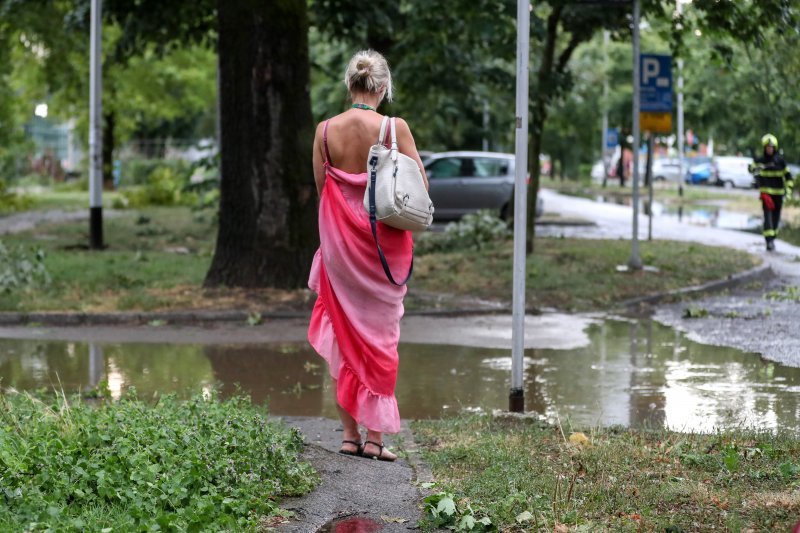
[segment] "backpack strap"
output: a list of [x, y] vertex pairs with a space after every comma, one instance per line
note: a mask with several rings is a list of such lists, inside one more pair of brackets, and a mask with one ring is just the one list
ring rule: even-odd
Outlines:
[[329, 120], [326, 120], [324, 124], [323, 131], [323, 143], [325, 155], [325, 163], [331, 166], [331, 159], [328, 146], [327, 139], [327, 133]]

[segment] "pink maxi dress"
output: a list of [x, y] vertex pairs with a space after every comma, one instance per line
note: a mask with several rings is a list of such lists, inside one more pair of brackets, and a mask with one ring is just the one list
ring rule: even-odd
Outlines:
[[[368, 173], [350, 174], [332, 166], [327, 145], [327, 122], [324, 127], [323, 140], [325, 151], [325, 181], [319, 204], [320, 247], [313, 260], [308, 286], [318, 294], [312, 314], [308, 334], [309, 343], [328, 363], [330, 374], [337, 382], [337, 402], [360, 424], [371, 430], [389, 433], [400, 432], [400, 420], [395, 391], [398, 368], [399, 323], [404, 311], [405, 286], [396, 286], [389, 282], [382, 268], [372, 233], [368, 214], [362, 205], [368, 177]], [[378, 223], [378, 238], [390, 267], [401, 276], [408, 272], [412, 255], [412, 233]]]

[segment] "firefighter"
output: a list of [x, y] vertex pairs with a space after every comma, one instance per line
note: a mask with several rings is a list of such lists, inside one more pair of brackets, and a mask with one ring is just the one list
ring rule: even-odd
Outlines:
[[777, 234], [784, 197], [791, 198], [794, 183], [783, 156], [778, 153], [778, 140], [773, 134], [766, 134], [761, 139], [763, 150], [763, 156], [754, 158], [754, 162], [750, 164], [749, 171], [755, 175], [756, 185], [759, 189], [764, 216], [763, 233], [768, 251], [775, 251], [774, 240]]

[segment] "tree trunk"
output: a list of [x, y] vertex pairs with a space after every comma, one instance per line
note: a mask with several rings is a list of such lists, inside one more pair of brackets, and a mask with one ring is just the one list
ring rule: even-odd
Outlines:
[[[529, 255], [534, 252], [535, 225], [535, 212], [540, 184], [540, 162], [539, 155], [541, 151], [542, 137], [544, 121], [542, 117], [538, 117], [534, 116], [532, 122], [532, 130], [529, 144], [530, 178], [527, 198], [528, 202], [527, 209], [527, 226], [528, 230], [526, 234], [526, 251]], [[551, 174], [555, 170], [551, 162]]]
[[215, 254], [205, 281], [205, 286], [220, 286], [297, 288], [305, 286], [312, 259], [318, 243], [316, 196], [311, 163], [313, 128], [309, 92], [308, 27], [306, 0], [284, 0], [278, 3], [259, 0], [218, 1], [218, 37], [221, 171], [219, 225]]
[[103, 113], [102, 154], [102, 165], [103, 189], [113, 189], [113, 157], [115, 145], [115, 129], [116, 119], [114, 111], [107, 111]]

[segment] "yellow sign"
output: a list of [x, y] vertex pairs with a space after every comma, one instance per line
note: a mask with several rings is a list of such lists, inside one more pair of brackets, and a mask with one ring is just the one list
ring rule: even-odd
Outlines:
[[640, 112], [640, 130], [647, 131], [654, 133], [672, 133], [672, 113], [656, 112]]

